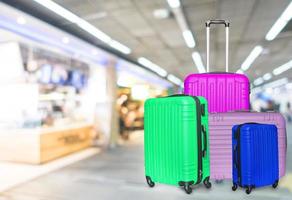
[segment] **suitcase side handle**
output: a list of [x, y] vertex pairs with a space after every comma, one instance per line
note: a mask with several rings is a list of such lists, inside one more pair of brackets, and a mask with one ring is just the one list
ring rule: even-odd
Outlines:
[[210, 56], [209, 58], [210, 52], [210, 27], [212, 24], [219, 25], [217, 24], [221, 24], [225, 25], [225, 29], [226, 43], [226, 51], [225, 64], [226, 72], [228, 72], [228, 68], [229, 68], [228, 64], [229, 50], [229, 28], [230, 24], [229, 22], [225, 20], [216, 19], [214, 20], [208, 20], [206, 23], [206, 29], [207, 53], [207, 62], [206, 60], [207, 66], [207, 70], [205, 71], [209, 72], [209, 64]]
[[204, 158], [206, 156], [207, 152], [207, 134], [206, 129], [204, 125], [202, 125], [201, 128], [204, 138], [203, 140], [204, 140], [203, 156]]

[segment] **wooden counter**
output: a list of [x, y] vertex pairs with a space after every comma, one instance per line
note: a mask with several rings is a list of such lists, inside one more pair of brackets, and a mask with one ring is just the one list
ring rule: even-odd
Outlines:
[[29, 129], [25, 129], [10, 131], [0, 131], [0, 161], [6, 161], [19, 162], [33, 164], [40, 164], [45, 163], [64, 156], [77, 151], [84, 149], [91, 146], [92, 142], [92, 137], [94, 130], [92, 125], [86, 124], [78, 124], [69, 126], [48, 128]]

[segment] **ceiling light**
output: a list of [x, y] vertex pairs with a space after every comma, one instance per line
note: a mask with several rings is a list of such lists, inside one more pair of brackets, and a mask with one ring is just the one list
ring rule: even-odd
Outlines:
[[85, 20], [91, 21], [89, 20], [96, 20], [104, 18], [108, 15], [107, 12], [103, 11], [101, 12], [99, 12], [91, 14], [84, 16], [81, 17]]
[[52, 11], [61, 16], [69, 21], [73, 23], [77, 23], [80, 19], [79, 17], [68, 10], [64, 8], [58, 4], [50, 0], [33, 0], [36, 2], [47, 8]]
[[[51, 0], [33, 0], [36, 2], [50, 10], [55, 13], [61, 16], [71, 22], [75, 24], [85, 31], [107, 44], [113, 43], [111, 47], [115, 48], [123, 53], [128, 52], [129, 52], [129, 48], [124, 45], [121, 44], [117, 45], [117, 41], [113, 40], [106, 34], [94, 26], [70, 11]], [[122, 45], [123, 47], [120, 46]]]
[[273, 70], [273, 74], [276, 75], [278, 75], [292, 68], [292, 60], [290, 60], [290, 61], [277, 68]]
[[192, 55], [193, 60], [196, 66], [199, 73], [205, 73], [206, 71], [201, 58], [200, 54], [197, 52], [193, 52]]
[[170, 17], [170, 13], [169, 9], [161, 8], [163, 9], [157, 9], [153, 11], [153, 16], [158, 19], [165, 19]]
[[151, 70], [159, 75], [163, 77], [166, 77], [167, 73], [166, 70], [163, 69], [154, 63], [147, 59], [143, 57], [139, 57], [141, 58], [138, 58], [138, 63], [139, 63], [145, 67]]
[[235, 72], [238, 74], [245, 74], [243, 73], [245, 72], [240, 69]]
[[62, 41], [64, 44], [68, 44], [69, 42], [69, 38], [68, 37], [64, 37], [63, 36]]
[[17, 18], [17, 23], [21, 25], [27, 24], [26, 23], [26, 19], [23, 17], [21, 16]]
[[248, 56], [245, 60], [241, 66], [241, 70], [245, 71], [249, 69], [251, 65], [254, 61], [261, 53], [263, 51], [263, 47], [258, 45], [258, 46], [255, 47]]
[[114, 40], [112, 40], [109, 44], [110, 46], [116, 49], [125, 54], [129, 54], [131, 53], [131, 49], [124, 45]]
[[251, 92], [254, 94], [258, 93], [263, 91], [262, 87], [256, 87], [254, 88], [253, 88]]
[[107, 43], [107, 44], [111, 42], [111, 38], [106, 34], [98, 29], [97, 28], [86, 21], [80, 18], [80, 19], [76, 24], [81, 28], [87, 32], [94, 36], [105, 43]]
[[285, 10], [274, 24], [267, 34], [266, 35], [265, 39], [269, 41], [273, 40], [282, 30], [287, 24], [292, 17], [292, 1]]
[[180, 5], [180, 0], [167, 0], [168, 3], [171, 8], [176, 8], [180, 7], [181, 3]]
[[266, 81], [270, 80], [272, 77], [271, 73], [267, 73], [263, 75], [263, 79]]
[[170, 73], [167, 77], [168, 80], [177, 85], [181, 85], [182, 83], [182, 81], [178, 78], [175, 76], [171, 74]]
[[292, 89], [292, 83], [288, 83], [287, 85], [286, 83], [286, 87], [285, 85], [286, 89]]
[[253, 83], [255, 86], [261, 85], [263, 82], [264, 84], [264, 82], [263, 78], [259, 77], [260, 78], [255, 79]]
[[190, 48], [194, 48], [196, 44], [195, 45], [195, 41], [191, 31], [189, 30], [185, 30], [184, 32], [183, 30], [183, 34], [182, 32], [185, 41], [188, 47]]
[[264, 88], [273, 88], [281, 86], [287, 83], [288, 83], [288, 78], [283, 78], [278, 80], [277, 80], [264, 85]]

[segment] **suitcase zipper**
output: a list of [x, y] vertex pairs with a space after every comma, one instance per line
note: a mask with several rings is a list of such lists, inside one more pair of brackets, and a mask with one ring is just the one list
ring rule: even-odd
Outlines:
[[199, 98], [195, 96], [193, 96], [182, 94], [177, 94], [175, 95], [171, 95], [167, 97], [179, 97], [188, 96], [193, 98], [195, 102], [196, 106], [197, 113], [197, 137], [198, 155], [198, 169], [197, 182], [194, 184], [198, 184], [201, 182], [203, 173], [202, 168], [202, 159], [203, 155], [202, 150], [202, 131], [201, 118], [202, 114], [206, 115], [204, 114], [206, 113], [202, 113], [202, 107], [203, 107], [200, 103]]
[[237, 153], [236, 151], [237, 155], [236, 163], [237, 169], [238, 183], [241, 187], [241, 164], [240, 149], [240, 129], [242, 125], [239, 125], [236, 131], [236, 137], [235, 135], [237, 142]]
[[237, 162], [238, 166], [237, 168], [238, 174], [237, 172], [238, 176], [238, 181], [240, 186], [242, 187], [242, 181], [241, 166], [241, 159], [240, 154], [241, 156], [240, 149], [240, 134], [241, 128], [243, 125], [250, 124], [257, 124], [259, 123], [251, 122], [246, 122], [248, 123], [240, 124], [238, 127], [236, 131], [238, 132], [236, 132], [237, 146], [237, 156], [238, 164]]
[[202, 131], [201, 118], [202, 114], [201, 111], [202, 111], [200, 102], [199, 101], [198, 97], [194, 96], [192, 96], [195, 101], [196, 105], [197, 115], [197, 132], [198, 150], [198, 175], [197, 182], [194, 184], [199, 184], [201, 182], [202, 178], [202, 173], [203, 175], [202, 168], [202, 135]]

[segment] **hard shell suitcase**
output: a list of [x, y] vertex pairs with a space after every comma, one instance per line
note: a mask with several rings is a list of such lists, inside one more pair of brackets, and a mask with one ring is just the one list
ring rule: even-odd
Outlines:
[[210, 155], [210, 178], [215, 180], [232, 179], [232, 150], [230, 147], [232, 143], [232, 128], [234, 124], [241, 124], [249, 122], [252, 122], [268, 124], [276, 124], [278, 131], [278, 142], [279, 164], [279, 177], [283, 177], [285, 175], [286, 167], [287, 138], [286, 129], [285, 119], [280, 113], [276, 112], [260, 112], [240, 111], [235, 112], [219, 113], [209, 113]]
[[183, 95], [174, 95], [176, 96], [148, 99], [145, 104], [145, 116], [144, 127], [145, 131], [144, 135], [145, 173], [147, 182], [150, 187], [153, 187], [155, 182], [182, 186], [188, 194], [192, 192], [191, 184], [199, 184], [202, 180], [207, 188], [211, 187], [209, 180], [209, 155], [208, 122], [207, 101], [202, 97], [194, 97]]
[[[249, 110], [249, 95], [250, 91], [248, 78], [244, 74], [228, 73], [228, 51], [229, 29], [229, 22], [222, 20], [211, 20], [206, 22], [207, 32], [207, 73], [199, 74], [191, 74], [186, 77], [184, 81], [184, 93], [189, 95], [196, 96], [202, 96], [206, 98], [208, 102], [208, 112], [224, 112], [238, 110]], [[210, 28], [211, 24], [224, 24], [226, 29], [226, 72], [213, 72], [209, 73], [209, 54]]]
[[246, 193], [249, 194], [253, 188], [271, 185], [275, 188], [277, 187], [279, 178], [278, 157], [278, 151], [277, 128], [275, 125], [268, 124], [246, 123], [247, 124], [235, 125], [232, 130], [233, 132], [232, 138], [233, 162], [233, 185], [232, 190], [235, 191], [238, 186], [246, 188]]

